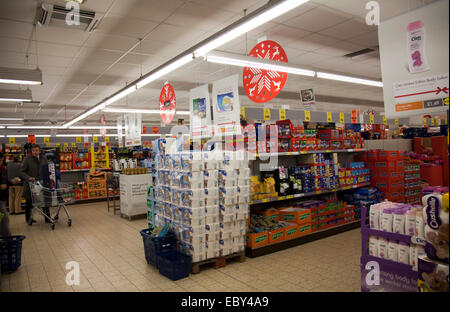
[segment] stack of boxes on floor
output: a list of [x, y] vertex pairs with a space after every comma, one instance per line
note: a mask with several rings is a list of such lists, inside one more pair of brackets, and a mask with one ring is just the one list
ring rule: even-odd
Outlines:
[[249, 169], [246, 162], [234, 160], [224, 160], [219, 157], [214, 158], [206, 153], [199, 153], [187, 151], [169, 154], [166, 147], [167, 139], [159, 139], [158, 144], [158, 153], [155, 157], [156, 177], [156, 184], [154, 188], [155, 200], [155, 226], [168, 225], [170, 229], [177, 236], [179, 249], [184, 253], [192, 256], [192, 262], [199, 262], [211, 258], [228, 255], [232, 253], [243, 251], [245, 247], [245, 234], [247, 226], [250, 177]]
[[404, 184], [405, 192], [404, 194], [406, 203], [415, 204], [420, 204], [421, 200], [421, 192], [420, 169], [420, 160], [415, 159], [407, 157], [405, 157], [405, 161]]
[[448, 188], [435, 188], [431, 194], [425, 194], [422, 199], [423, 209], [422, 213], [424, 222], [425, 250], [425, 255], [419, 256], [418, 263], [419, 278], [418, 282], [419, 290], [426, 292], [449, 292], [449, 199]]
[[391, 201], [403, 203], [405, 201], [404, 190], [405, 192], [404, 183], [404, 174], [405, 169], [404, 162], [404, 153], [400, 151], [367, 151], [365, 154], [369, 163], [371, 175], [371, 185], [385, 194], [387, 199]]

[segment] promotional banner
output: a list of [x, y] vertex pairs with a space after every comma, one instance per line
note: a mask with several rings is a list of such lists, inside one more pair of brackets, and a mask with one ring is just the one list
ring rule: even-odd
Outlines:
[[211, 117], [210, 98], [209, 94], [208, 83], [199, 87], [190, 90], [190, 132], [193, 137], [207, 137], [212, 135], [212, 124]]
[[304, 108], [306, 109], [310, 109], [315, 103], [315, 97], [314, 90], [311, 88], [307, 88], [309, 89], [301, 89], [300, 92], [301, 102]]
[[214, 126], [215, 133], [238, 134], [240, 133], [240, 105], [238, 87], [238, 83], [239, 75], [233, 75], [213, 82], [213, 92], [212, 90], [213, 104]]
[[35, 144], [36, 144], [36, 138], [34, 134], [28, 134], [28, 143]]
[[[287, 73], [271, 70], [267, 70], [256, 68], [244, 67], [243, 72], [243, 83], [244, 89], [247, 95], [253, 102], [260, 103], [264, 103], [269, 101], [277, 96], [283, 88], [287, 79]], [[277, 42], [269, 40], [264, 40], [255, 45], [248, 55], [250, 56], [270, 60], [284, 62], [288, 62], [286, 54], [283, 48]]]
[[123, 141], [123, 119], [122, 117], [118, 117], [117, 120], [117, 131], [118, 135], [117, 140], [118, 138], [118, 143], [119, 147], [123, 147], [124, 146]]
[[448, 58], [449, 50], [449, 24], [448, 17], [449, 1], [437, 1], [430, 4], [408, 12], [402, 15], [384, 21], [378, 28], [385, 112], [387, 118], [395, 118], [429, 114], [443, 112], [449, 107], [445, 104], [449, 96], [449, 62]]
[[171, 123], [174, 117], [176, 108], [176, 98], [174, 89], [172, 85], [166, 82], [163, 87], [160, 94], [159, 103], [159, 107], [161, 119], [164, 124], [167, 125]]
[[125, 125], [125, 146], [136, 146], [141, 145], [141, 137], [142, 125], [141, 114], [139, 113], [128, 113], [124, 115]]

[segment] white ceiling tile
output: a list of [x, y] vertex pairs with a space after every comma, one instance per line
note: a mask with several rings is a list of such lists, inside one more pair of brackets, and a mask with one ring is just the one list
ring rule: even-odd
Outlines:
[[142, 38], [153, 30], [158, 24], [157, 22], [143, 20], [137, 19], [131, 19], [126, 16], [118, 17], [120, 16], [110, 16], [108, 15], [102, 19], [95, 31], [98, 33], [103, 33], [130, 37], [135, 38]]
[[33, 22], [35, 16], [36, 10], [36, 2], [29, 0], [23, 1], [0, 1], [0, 18], [5, 19], [23, 21], [29, 22]]
[[274, 40], [282, 45], [287, 44], [290, 42], [292, 42], [311, 34], [311, 32], [292, 27], [287, 26], [283, 25], [278, 25], [266, 31], [267, 38], [270, 40]]
[[0, 43], [1, 41], [0, 47], [0, 51], [6, 51], [15, 52], [26, 53], [28, 45], [28, 41], [23, 39], [8, 38], [4, 37], [0, 39]]
[[262, 1], [254, 0], [213, 0], [215, 1], [207, 0], [192, 0], [191, 2], [205, 6], [207, 6], [226, 11], [229, 11], [235, 13], [244, 15], [243, 14], [243, 10], [251, 7], [261, 2]]
[[139, 42], [137, 39], [123, 36], [116, 36], [97, 33], [93, 32], [89, 38], [86, 43], [86, 47], [107, 49], [121, 51], [126, 51]]
[[317, 7], [305, 13], [284, 22], [285, 25], [296, 27], [309, 31], [316, 32], [320, 31], [333, 26], [340, 23], [344, 21], [352, 18], [352, 16], [348, 14], [343, 13], [324, 7]]
[[31, 23], [18, 22], [9, 20], [1, 20], [0, 18], [0, 37], [8, 37], [15, 38], [24, 39], [28, 40], [30, 37], [32, 33], [33, 27]]
[[174, 43], [191, 43], [193, 46], [193, 41], [197, 39], [205, 33], [205, 31], [179, 26], [163, 23], [156, 28], [145, 40], [151, 41], [155, 40], [159, 42]]
[[334, 45], [318, 49], [313, 52], [317, 53], [332, 56], [344, 56], [344, 55], [358, 51], [365, 48], [362, 46], [358, 45], [348, 42], [344, 41], [340, 41]]
[[344, 40], [377, 30], [377, 26], [368, 26], [365, 22], [358, 19], [351, 19], [335, 26], [331, 28], [325, 29], [319, 33]]
[[32, 39], [36, 38], [38, 42], [39, 41], [78, 46], [81, 46], [89, 37], [92, 33], [87, 32], [75, 29], [55, 27], [51, 26], [36, 26], [36, 36]]
[[188, 28], [194, 28], [203, 30], [207, 31], [211, 28], [231, 18], [234, 14], [227, 12], [208, 7], [189, 2], [184, 4], [182, 8], [178, 10], [172, 15], [167, 19], [167, 23], [175, 25], [182, 26]]
[[364, 46], [369, 47], [374, 47], [379, 45], [378, 38], [378, 30], [376, 30], [371, 32], [356, 36], [347, 40], [347, 41]]
[[272, 20], [273, 22], [282, 24], [286, 21], [296, 17], [309, 11], [319, 6], [311, 1], [309, 1], [290, 11]]
[[287, 44], [287, 46], [307, 51], [313, 51], [319, 49], [323, 47], [330, 46], [337, 43], [339, 40], [331, 37], [322, 35], [315, 33], [314, 34], [304, 37], [296, 41], [293, 41]]
[[133, 18], [137, 18], [145, 20], [157, 21], [160, 22], [164, 20], [172, 14], [174, 10], [178, 8], [183, 4], [183, 0], [135, 0], [133, 1], [115, 1], [115, 2], [110, 12], [111, 14], [116, 15], [126, 16], [131, 19]]

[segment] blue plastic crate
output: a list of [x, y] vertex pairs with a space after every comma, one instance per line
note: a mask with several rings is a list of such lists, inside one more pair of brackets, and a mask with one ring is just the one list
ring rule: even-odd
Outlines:
[[157, 255], [157, 266], [160, 273], [173, 281], [188, 277], [190, 273], [191, 262], [192, 260], [191, 256], [182, 253], [176, 250], [173, 250]]
[[21, 265], [21, 259], [22, 241], [27, 237], [23, 236], [10, 236], [5, 238], [0, 239], [0, 260], [1, 272], [4, 273], [16, 271]]
[[164, 253], [168, 251], [175, 250], [176, 246], [176, 238], [173, 234], [169, 233], [164, 237], [152, 237], [151, 234], [154, 229], [150, 228], [146, 229], [140, 231], [143, 240], [145, 256], [147, 263], [157, 266], [157, 262], [156, 257], [159, 254]]

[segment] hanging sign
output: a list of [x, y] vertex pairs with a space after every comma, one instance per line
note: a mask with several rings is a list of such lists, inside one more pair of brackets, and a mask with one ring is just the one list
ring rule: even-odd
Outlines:
[[34, 134], [29, 134], [28, 137], [28, 143], [35, 144], [36, 144], [36, 138]]
[[[277, 96], [283, 88], [287, 79], [287, 73], [270, 70], [255, 68], [244, 67], [243, 74], [243, 83], [244, 89], [247, 95], [253, 102], [260, 103], [264, 103], [269, 101]], [[260, 42], [253, 47], [248, 56], [270, 60], [278, 61], [287, 63], [288, 62], [286, 54], [283, 48], [276, 41], [266, 40]]]
[[246, 108], [242, 106], [241, 108], [241, 112], [240, 115], [242, 118], [246, 118], [245, 109]]
[[[106, 119], [104, 114], [102, 114], [100, 118], [100, 124], [103, 126], [107, 125], [106, 124]], [[102, 128], [104, 129], [100, 129], [100, 135], [103, 137], [101, 138], [105, 138], [106, 134], [106, 129]]]
[[311, 88], [307, 88], [309, 89], [304, 89], [300, 90], [300, 94], [301, 102], [304, 108], [309, 109], [311, 108], [314, 103], [315, 105], [315, 99], [314, 90]]
[[174, 117], [176, 108], [176, 101], [175, 92], [173, 86], [167, 82], [166, 82], [163, 87], [160, 94], [159, 103], [159, 107], [161, 119], [164, 124], [167, 125], [171, 123]]
[[67, 142], [63, 144], [65, 146], [63, 147], [68, 147], [68, 143]]
[[81, 137], [76, 137], [76, 143], [81, 143]]
[[340, 123], [345, 123], [345, 114], [343, 113], [339, 113], [339, 117]]
[[351, 123], [355, 124], [356, 123], [358, 122], [358, 111], [356, 110], [352, 110], [351, 113]]
[[286, 110], [284, 109], [279, 109], [279, 120], [285, 120], [286, 118]]
[[50, 137], [45, 137], [43, 138], [44, 142], [44, 143], [48, 144], [46, 143], [50, 143]]
[[15, 137], [9, 137], [9, 144], [15, 144]]
[[374, 119], [374, 115], [372, 114], [369, 115], [370, 119], [370, 123], [372, 126], [375, 122]]
[[117, 120], [117, 125], [118, 141], [118, 145], [119, 147], [123, 147], [123, 119], [122, 117], [118, 117]]
[[265, 120], [271, 120], [271, 112], [270, 108], [265, 108], [263, 109], [264, 117], [263, 115], [264, 119]]
[[143, 116], [139, 113], [128, 113], [124, 115], [125, 125], [125, 146], [137, 146], [141, 145], [141, 139], [142, 123], [141, 116]]
[[309, 122], [311, 121], [311, 116], [310, 111], [306, 111], [308, 110], [304, 111], [304, 121]]
[[155, 127], [152, 127], [152, 134], [159, 134], [159, 128], [157, 126], [153, 126]]
[[148, 127], [144, 126], [142, 128], [142, 134], [147, 134], [147, 128]]
[[240, 105], [238, 87], [239, 75], [233, 75], [213, 82], [212, 100], [214, 121], [215, 133], [225, 133], [240, 134]]
[[206, 137], [211, 136], [212, 132], [211, 126], [212, 126], [211, 116], [210, 99], [209, 93], [208, 84], [206, 84], [190, 90], [190, 97], [189, 101], [190, 105], [190, 132], [193, 137]]
[[387, 125], [387, 119], [384, 115], [383, 117], [383, 124], [386, 125]]
[[332, 113], [331, 112], [327, 112], [327, 122], [330, 122], [328, 123], [332, 122]]
[[93, 142], [96, 143], [98, 142], [98, 137], [97, 136], [93, 136]]
[[76, 143], [74, 142], [72, 142], [71, 145], [72, 147], [76, 147]]

